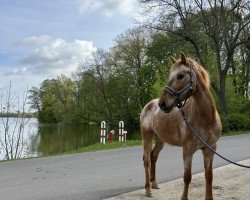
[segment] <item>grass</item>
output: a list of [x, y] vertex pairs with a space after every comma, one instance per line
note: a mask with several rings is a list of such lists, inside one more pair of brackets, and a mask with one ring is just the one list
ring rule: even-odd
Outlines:
[[76, 153], [91, 152], [102, 150], [107, 150], [121, 148], [131, 147], [136, 146], [140, 146], [142, 145], [142, 141], [140, 140], [128, 140], [125, 142], [114, 141], [111, 143], [107, 142], [106, 144], [102, 144], [98, 143], [85, 147], [83, 147], [73, 151], [66, 152], [66, 154]]
[[[125, 142], [114, 141], [111, 143], [107, 142], [106, 144], [102, 144], [98, 143], [85, 147], [80, 148], [76, 150], [66, 152], [62, 153], [52, 154], [47, 154], [37, 157], [29, 157], [16, 159], [16, 160], [23, 159], [30, 159], [42, 157], [59, 156], [59, 155], [74, 154], [78, 153], [93, 152], [103, 150], [107, 150], [114, 149], [130, 147], [139, 146], [143, 145], [141, 140], [128, 140]], [[1, 160], [0, 162], [13, 161], [14, 161], [14, 159], [12, 160]]]
[[[118, 141], [114, 141], [111, 143], [107, 142], [106, 144], [102, 144], [98, 143], [85, 147], [80, 148], [76, 150], [67, 152], [64, 154], [79, 153], [88, 152], [92, 152], [96, 151], [114, 149], [123, 148], [136, 146], [140, 146], [142, 145], [142, 141], [140, 140], [127, 140], [127, 141], [122, 143]], [[228, 136], [244, 134], [249, 134], [250, 132], [248, 131], [227, 131], [229, 132], [224, 132], [222, 133], [222, 137], [224, 136]]]
[[250, 130], [246, 131], [240, 130], [238, 131], [232, 131], [222, 132], [222, 137], [225, 136], [230, 136], [244, 134], [249, 134], [250, 132]]
[[[140, 146], [142, 145], [142, 141], [140, 140], [127, 140], [127, 141], [122, 143], [118, 141], [114, 141], [111, 143], [107, 142], [106, 144], [102, 144], [98, 143], [85, 147], [79, 148], [79, 149], [67, 152], [65, 154], [79, 153], [88, 152], [92, 152], [96, 151], [114, 149], [123, 148], [136, 146]], [[249, 134], [250, 132], [248, 131], [227, 131], [229, 132], [224, 132], [222, 133], [222, 137], [224, 136], [228, 136], [244, 134]]]

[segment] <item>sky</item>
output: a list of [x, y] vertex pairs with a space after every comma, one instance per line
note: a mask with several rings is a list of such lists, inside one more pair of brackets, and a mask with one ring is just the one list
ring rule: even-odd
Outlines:
[[10, 81], [14, 90], [23, 91], [34, 86], [39, 86], [43, 80], [50, 78], [56, 78], [56, 76], [62, 74], [69, 75], [76, 70], [79, 63], [84, 61], [94, 51], [99, 48], [104, 49], [109, 49], [113, 44], [113, 40], [117, 35], [122, 33], [127, 29], [135, 26], [134, 21], [139, 15], [139, 9], [137, 0], [38, 0], [0, 0], [0, 77], [0, 91], [6, 90], [10, 83]]

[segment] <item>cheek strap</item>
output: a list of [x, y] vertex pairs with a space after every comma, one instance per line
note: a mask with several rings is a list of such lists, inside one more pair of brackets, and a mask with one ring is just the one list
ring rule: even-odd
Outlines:
[[185, 104], [188, 98], [187, 97], [184, 101], [184, 104], [182, 104], [181, 98], [180, 100], [181, 95], [184, 95], [190, 93], [192, 94], [194, 90], [193, 85], [194, 73], [192, 65], [189, 65], [190, 71], [190, 79], [189, 83], [186, 84], [185, 87], [178, 91], [176, 91], [172, 88], [169, 86], [168, 85], [164, 86], [163, 91], [164, 93], [168, 93], [173, 96], [176, 97], [177, 105], [178, 108], [184, 107]]

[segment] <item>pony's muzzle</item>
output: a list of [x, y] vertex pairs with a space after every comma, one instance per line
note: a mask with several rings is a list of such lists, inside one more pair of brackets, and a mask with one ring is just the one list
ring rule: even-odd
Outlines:
[[172, 109], [173, 108], [173, 104], [169, 105], [168, 105], [163, 101], [164, 102], [159, 102], [158, 104], [161, 110], [165, 112], [165, 113], [169, 113]]

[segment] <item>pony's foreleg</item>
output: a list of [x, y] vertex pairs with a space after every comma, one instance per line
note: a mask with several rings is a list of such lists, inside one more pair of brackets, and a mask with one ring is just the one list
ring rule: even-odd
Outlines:
[[184, 188], [182, 196], [182, 200], [187, 200], [188, 198], [188, 190], [190, 182], [191, 182], [192, 176], [191, 170], [192, 166], [193, 151], [191, 147], [190, 149], [189, 146], [184, 146], [183, 149], [183, 153], [184, 169], [184, 178], [183, 176], [184, 184]]
[[143, 142], [143, 146], [144, 150], [143, 157], [145, 172], [145, 182], [146, 196], [148, 197], [152, 197], [150, 182], [150, 177], [151, 159], [152, 141], [153, 137], [153, 133], [149, 131], [143, 130], [142, 129]]
[[160, 152], [164, 146], [164, 143], [160, 141], [160, 139], [156, 136], [155, 138], [156, 142], [154, 147], [151, 153], [151, 176], [150, 180], [152, 184], [152, 188], [155, 189], [159, 189], [156, 179], [156, 164], [158, 157], [158, 156]]
[[[208, 148], [205, 148], [201, 151], [203, 152], [204, 160], [205, 175], [206, 183], [206, 190], [205, 199], [208, 200], [212, 200], [213, 198], [212, 189], [213, 173], [212, 165], [213, 163], [214, 153], [209, 150]], [[212, 146], [211, 146], [215, 151], [216, 149], [216, 144]]]

